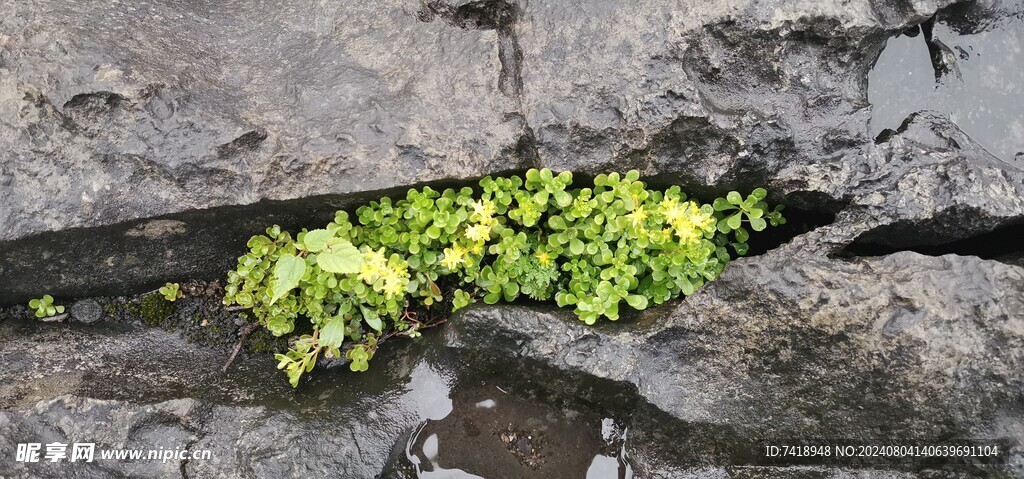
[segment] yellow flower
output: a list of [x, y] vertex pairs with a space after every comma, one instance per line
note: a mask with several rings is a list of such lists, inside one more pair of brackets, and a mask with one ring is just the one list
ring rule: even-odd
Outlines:
[[701, 230], [691, 227], [686, 227], [684, 228], [677, 228], [676, 232], [680, 239], [680, 245], [687, 246], [694, 245], [703, 237], [703, 233]]
[[665, 198], [661, 203], [662, 214], [665, 218], [667, 224], [669, 224], [680, 239], [680, 244], [685, 245], [696, 244], [703, 235], [703, 231], [713, 226], [715, 221], [712, 215], [701, 210], [695, 202], [680, 203], [673, 198]]
[[363, 262], [360, 267], [360, 271], [358, 275], [358, 279], [371, 285], [384, 271], [387, 267], [384, 251], [382, 247], [379, 251], [369, 250], [363, 254]]
[[475, 254], [481, 254], [483, 250], [483, 245], [485, 244], [481, 241], [482, 242], [477, 242], [472, 245], [468, 250], [468, 252]]
[[685, 213], [685, 209], [681, 206], [676, 198], [665, 197], [660, 204], [662, 214], [665, 218], [667, 224], [673, 224], [679, 220]]
[[369, 262], [364, 261], [360, 268], [358, 279], [368, 284], [372, 284], [376, 279], [379, 273], [373, 268]]
[[489, 220], [496, 211], [496, 205], [490, 200], [481, 199], [472, 203], [471, 204], [474, 214], [479, 215], [482, 222]]
[[457, 245], [452, 248], [444, 248], [444, 256], [441, 261], [441, 265], [447, 268], [448, 270], [453, 271], [461, 264], [465, 261], [464, 254], [467, 252], [461, 247]]
[[625, 216], [629, 218], [634, 229], [639, 230], [644, 229], [644, 222], [649, 214], [644, 210], [644, 206], [640, 205], [637, 209], [630, 213]]
[[489, 225], [477, 224], [467, 228], [465, 235], [468, 239], [475, 242], [482, 241], [486, 241], [489, 237], [491, 228]]
[[539, 250], [535, 255], [538, 260], [542, 266], [547, 266], [551, 264], [552, 260], [549, 254], [544, 250]]
[[381, 278], [384, 280], [383, 291], [387, 296], [397, 296], [403, 294], [408, 283], [408, 271], [402, 268], [385, 268]]

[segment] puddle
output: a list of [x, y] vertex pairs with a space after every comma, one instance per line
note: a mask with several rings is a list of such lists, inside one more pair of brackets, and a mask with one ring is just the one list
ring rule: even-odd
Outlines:
[[618, 426], [614, 420], [589, 410], [555, 405], [516, 393], [494, 382], [472, 380], [455, 387], [451, 396], [452, 410], [442, 418], [426, 420], [412, 433], [405, 447], [405, 458], [412, 466], [412, 477], [423, 479], [512, 478], [555, 477], [597, 479], [624, 479], [633, 477], [633, 468], [625, 454], [626, 429]]
[[[1019, 16], [1003, 18], [995, 28], [980, 27], [966, 28], [961, 23], [951, 27], [940, 13], [938, 21], [915, 27], [889, 40], [868, 76], [868, 100], [872, 104], [871, 135], [876, 136], [886, 129], [896, 129], [909, 114], [922, 110], [933, 110], [946, 115], [970, 136], [997, 157], [1012, 164], [1024, 165], [1024, 67], [1024, 21]], [[932, 42], [926, 42], [929, 29]]]

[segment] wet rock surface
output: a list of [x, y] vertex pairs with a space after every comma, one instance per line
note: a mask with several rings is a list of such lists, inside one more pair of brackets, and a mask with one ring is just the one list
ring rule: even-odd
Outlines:
[[[897, 94], [893, 124], [873, 124], [868, 71], [895, 41], [931, 27], [929, 61], [956, 74], [942, 47], [950, 31], [1012, 42], [1023, 11], [1020, 2], [853, 2], [838, 6], [802, 1], [677, 3], [458, 1], [195, 3], [70, 4], [58, 0], [0, 1], [0, 240], [0, 304], [15, 304], [46, 291], [70, 306], [70, 322], [39, 323], [22, 307], [0, 309], [0, 453], [10, 454], [23, 442], [96, 442], [100, 448], [212, 450], [210, 460], [104, 461], [89, 465], [0, 463], [2, 477], [466, 477], [502, 468], [507, 477], [788, 477], [1019, 477], [1024, 475], [1024, 265], [1024, 170], [974, 129], [985, 122], [958, 125], [937, 105], [904, 109]], [[185, 299], [171, 304], [152, 294], [126, 298], [68, 299], [149, 291], [165, 282], [221, 278], [252, 235], [274, 222], [290, 229], [326, 223], [334, 213], [426, 181], [438, 188], [532, 165], [590, 173], [637, 168], [656, 185], [679, 184], [700, 196], [767, 185], [792, 222], [693, 295], [617, 323], [586, 327], [567, 312], [536, 304], [472, 308], [418, 342], [388, 343], [366, 374], [352, 375], [340, 364], [319, 372], [294, 393], [276, 370], [270, 353], [283, 343], [254, 336], [228, 373], [220, 372], [246, 319], [219, 307], [215, 283], [187, 282]], [[769, 464], [759, 454], [763, 445], [810, 439], [928, 443], [969, 439], [1000, 440], [1007, 452], [998, 462], [857, 461], [819, 465]]]
[[[5, 451], [0, 473], [5, 477], [288, 477], [298, 475], [360, 477], [373, 477], [380, 472], [395, 442], [424, 419], [444, 413], [448, 401], [450, 359], [427, 344], [395, 348], [396, 355], [361, 378], [358, 390], [333, 379], [319, 384], [310, 384], [298, 395], [278, 376], [272, 356], [265, 353], [241, 360], [224, 375], [219, 369], [230, 351], [186, 341], [182, 335], [137, 324], [102, 323], [90, 327], [59, 323], [42, 329], [33, 323], [10, 320], [0, 323], [0, 354], [6, 366], [0, 370], [0, 405], [0, 447]], [[211, 458], [164, 461], [97, 459], [91, 464], [45, 463], [15, 463], [7, 452], [26, 442], [95, 442], [97, 449], [183, 450], [211, 450]]]
[[931, 20], [909, 28], [889, 40], [868, 76], [869, 100], [874, 105], [870, 129], [875, 136], [887, 129], [894, 129], [911, 113], [924, 109], [942, 112], [1002, 160], [1020, 166], [1024, 160], [1024, 124], [1021, 119], [1024, 114], [1024, 72], [1015, 66], [1021, 61], [1024, 26], [1024, 5], [1018, 0], [995, 2], [971, 2], [955, 5], [941, 11]]
[[[455, 323], [466, 346], [499, 355], [529, 358], [567, 370], [630, 384], [649, 403], [695, 429], [694, 442], [718, 439], [726, 457], [753, 443], [836, 437], [864, 441], [933, 441], [942, 438], [1005, 438], [1013, 443], [1011, 465], [1002, 474], [1020, 474], [1024, 459], [1018, 430], [1022, 416], [1024, 341], [1024, 270], [996, 262], [955, 256], [932, 258], [909, 252], [851, 262], [803, 255], [798, 242], [781, 251], [737, 262], [712, 285], [687, 298], [675, 310], [651, 312], [637, 324], [590, 328], [561, 311], [538, 312], [524, 307], [469, 311]], [[997, 468], [974, 474], [996, 474]]]
[[[872, 110], [867, 93], [867, 74], [887, 39], [952, 8], [953, 1], [889, 4], [860, 0], [838, 9], [801, 1], [628, 5], [604, 0], [561, 3], [495, 1], [459, 2], [402, 0], [326, 6], [316, 2], [270, 2], [253, 9], [233, 2], [210, 5], [146, 3], [101, 6], [66, 5], [59, 0], [10, 1], [0, 25], [0, 113], [0, 205], [1, 274], [17, 279], [0, 291], [0, 303], [22, 302], [40, 284], [67, 296], [118, 294], [159, 284], [147, 264], [162, 263], [164, 276], [213, 279], [249, 234], [273, 222], [292, 228], [326, 222], [336, 208], [351, 208], [365, 199], [421, 182], [463, 180], [537, 165], [588, 173], [637, 168], [648, 178], [706, 196], [731, 189], [769, 186], [778, 200], [837, 211], [864, 170], [889, 154], [877, 151], [868, 125]], [[971, 18], [993, 36], [1014, 27], [1020, 4], [974, 7]], [[24, 258], [48, 257], [45, 269]], [[85, 236], [92, 241], [89, 249], [72, 247]]]

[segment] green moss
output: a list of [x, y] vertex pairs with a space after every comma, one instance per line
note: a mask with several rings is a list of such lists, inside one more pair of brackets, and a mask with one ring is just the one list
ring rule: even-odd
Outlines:
[[262, 353], [278, 351], [282, 345], [282, 338], [276, 338], [264, 331], [254, 331], [249, 337], [246, 343], [246, 349], [253, 352]]
[[141, 297], [139, 301], [139, 315], [142, 322], [150, 326], [173, 326], [169, 320], [174, 316], [175, 310], [174, 304], [165, 300], [160, 294], [149, 294]]

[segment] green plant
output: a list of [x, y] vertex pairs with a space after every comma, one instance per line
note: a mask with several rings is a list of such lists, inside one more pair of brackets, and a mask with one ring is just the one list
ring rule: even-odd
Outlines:
[[178, 283], [171, 283], [169, 282], [159, 289], [159, 293], [168, 301], [172, 302], [183, 297], [183, 294]]
[[304, 230], [293, 236], [276, 225], [249, 240], [248, 251], [228, 275], [224, 304], [249, 308], [262, 325], [278, 337], [293, 332], [297, 318], [309, 319], [313, 332], [297, 338], [289, 352], [276, 356], [294, 386], [302, 374], [311, 370], [320, 355], [349, 358], [352, 371], [364, 371], [382, 340], [398, 335], [414, 337], [435, 322], [418, 320], [417, 311], [434, 311], [449, 299], [452, 312], [479, 300], [489, 304], [514, 300], [523, 295], [538, 300], [554, 300], [559, 306], [571, 307], [580, 319], [591, 325], [600, 318], [619, 319], [622, 303], [638, 311], [694, 290], [718, 276], [732, 257], [746, 255], [749, 232], [784, 223], [780, 207], [769, 210], [764, 189], [756, 189], [745, 199], [736, 191], [705, 205], [690, 199], [676, 186], [661, 191], [648, 189], [635, 171], [597, 175], [592, 187], [572, 188], [572, 173], [542, 169], [517, 176], [481, 179], [478, 189], [411, 189], [402, 199], [381, 198], [357, 209], [353, 218], [343, 210], [323, 229]]
[[55, 316], [55, 315], [64, 313], [65, 307], [61, 305], [53, 305], [54, 298], [50, 295], [45, 295], [39, 299], [31, 299], [28, 305], [30, 309], [34, 309], [36, 318], [43, 318]]

